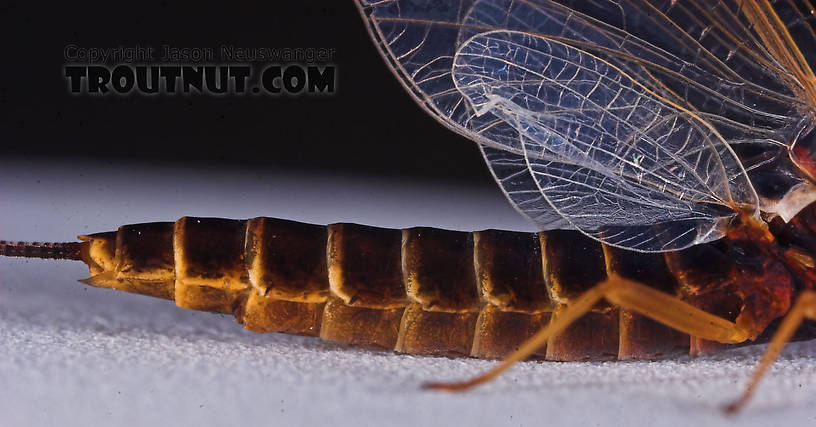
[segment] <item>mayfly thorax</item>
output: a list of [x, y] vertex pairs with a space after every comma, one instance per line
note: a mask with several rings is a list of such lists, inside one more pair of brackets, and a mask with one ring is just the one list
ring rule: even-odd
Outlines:
[[358, 8], [385, 61], [418, 104], [446, 127], [475, 141], [507, 199], [542, 231], [529, 234], [494, 230], [465, 233], [423, 227], [393, 230], [351, 224], [313, 225], [267, 218], [245, 220], [183, 218], [175, 222], [130, 225], [113, 232], [81, 236], [82, 243], [48, 244], [1, 242], [0, 255], [79, 259], [91, 266], [88, 284], [174, 300], [180, 307], [233, 314], [248, 330], [304, 333], [340, 343], [371, 345], [413, 354], [451, 354], [504, 359], [493, 371], [462, 384], [430, 384], [434, 388], [461, 390], [491, 379], [517, 361], [536, 355], [550, 360], [651, 359], [685, 351], [697, 354], [727, 345], [770, 339], [771, 345], [742, 397], [730, 409], [741, 407], [784, 344], [794, 338], [803, 321], [816, 318], [816, 130], [816, 20], [810, 0], [683, 1], [461, 0], [356, 0]]

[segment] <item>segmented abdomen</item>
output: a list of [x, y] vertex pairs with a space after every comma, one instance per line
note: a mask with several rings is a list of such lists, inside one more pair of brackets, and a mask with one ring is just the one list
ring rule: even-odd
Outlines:
[[[387, 229], [343, 223], [321, 226], [268, 218], [257, 218], [246, 221], [184, 217], [174, 223], [151, 223], [123, 226], [117, 231], [80, 237], [85, 240], [92, 277], [85, 283], [174, 300], [179, 307], [234, 314], [247, 330], [262, 332], [285, 332], [318, 336], [332, 342], [375, 346], [413, 354], [443, 354], [493, 358], [505, 356], [553, 318], [577, 295], [615, 273], [678, 296], [694, 286], [694, 278], [674, 271], [694, 260], [685, 258], [700, 255], [677, 253], [668, 256], [628, 252], [604, 246], [574, 231], [526, 233], [491, 230], [469, 233], [429, 228]], [[551, 341], [539, 354], [553, 360], [653, 358], [688, 349], [690, 338], [629, 311], [602, 304]]]

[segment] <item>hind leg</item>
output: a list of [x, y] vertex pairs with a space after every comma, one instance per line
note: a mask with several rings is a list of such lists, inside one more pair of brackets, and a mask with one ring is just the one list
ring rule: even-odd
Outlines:
[[670, 327], [693, 336], [723, 343], [736, 343], [745, 341], [749, 335], [749, 331], [742, 330], [734, 323], [705, 312], [671, 295], [658, 291], [639, 283], [614, 275], [583, 294], [570, 304], [568, 308], [551, 323], [531, 337], [516, 351], [506, 358], [496, 367], [484, 374], [468, 381], [457, 383], [429, 383], [426, 388], [456, 391], [464, 390], [491, 380], [506, 370], [515, 363], [525, 359], [542, 347], [552, 337], [560, 333], [576, 320], [585, 314], [602, 298], [621, 307], [640, 313]]

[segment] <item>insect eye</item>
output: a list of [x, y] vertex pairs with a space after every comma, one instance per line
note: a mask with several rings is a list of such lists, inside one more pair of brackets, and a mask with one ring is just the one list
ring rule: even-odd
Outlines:
[[816, 182], [816, 129], [811, 129], [808, 133], [796, 140], [790, 149], [790, 156], [794, 164], [812, 181]]

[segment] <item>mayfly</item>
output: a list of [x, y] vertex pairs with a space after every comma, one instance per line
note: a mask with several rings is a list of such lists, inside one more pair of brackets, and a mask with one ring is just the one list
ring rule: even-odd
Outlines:
[[507, 199], [542, 231], [536, 234], [489, 230], [467, 233], [419, 227], [395, 231], [352, 224], [313, 225], [268, 218], [237, 220], [186, 217], [174, 222], [122, 226], [118, 231], [81, 236], [82, 243], [1, 243], [2, 255], [78, 259], [90, 265], [88, 284], [171, 299], [180, 307], [233, 314], [247, 329], [315, 335], [334, 342], [380, 346], [411, 354], [453, 354], [505, 359], [491, 371], [466, 383], [429, 385], [435, 389], [462, 390], [491, 379], [516, 362], [537, 355], [553, 361], [596, 358], [652, 359], [683, 350], [699, 354], [726, 345], [763, 339], [774, 328], [771, 344], [742, 396], [728, 408], [737, 409], [747, 401], [765, 370], [806, 319], [816, 319], [816, 136], [816, 77], [810, 65], [816, 63], [815, 9], [809, 0], [750, 1], [658, 0], [357, 0], [358, 8], [386, 62], [420, 106], [448, 128], [475, 141]]

